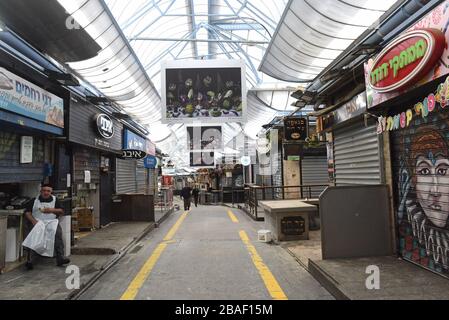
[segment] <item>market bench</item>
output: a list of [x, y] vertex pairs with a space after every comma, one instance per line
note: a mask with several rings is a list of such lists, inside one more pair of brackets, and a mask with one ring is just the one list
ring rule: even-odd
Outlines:
[[316, 206], [300, 200], [277, 200], [275, 201], [261, 201], [260, 204], [264, 210], [265, 214], [265, 223], [267, 229], [271, 230], [274, 241], [309, 240], [309, 214], [316, 214], [317, 210]]

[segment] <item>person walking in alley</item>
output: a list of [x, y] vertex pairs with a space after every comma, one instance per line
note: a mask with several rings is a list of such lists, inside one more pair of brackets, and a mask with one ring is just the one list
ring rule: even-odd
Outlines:
[[192, 191], [192, 195], [194, 199], [195, 207], [198, 207], [199, 196], [199, 192], [200, 192], [197, 186], [196, 185]]
[[[53, 190], [51, 186], [47, 184], [42, 184], [40, 192], [40, 196], [31, 201], [25, 211], [25, 215], [27, 220], [29, 233], [23, 244], [28, 249], [26, 267], [29, 270], [33, 269], [33, 264], [38, 255], [49, 257], [56, 257], [56, 262], [57, 266], [62, 266], [71, 262], [64, 255], [64, 245], [62, 235], [62, 230], [58, 220], [59, 217], [64, 215], [64, 211], [59, 201], [52, 194]], [[39, 237], [39, 233], [44, 235]]]
[[188, 185], [181, 190], [181, 198], [183, 198], [184, 202], [184, 210], [190, 210], [191, 200], [192, 192], [192, 188]]

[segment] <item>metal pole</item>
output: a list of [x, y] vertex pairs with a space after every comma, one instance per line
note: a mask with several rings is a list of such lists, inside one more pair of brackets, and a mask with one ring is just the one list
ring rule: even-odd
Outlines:
[[157, 41], [180, 42], [196, 42], [219, 43], [234, 43], [252, 45], [265, 44], [269, 44], [269, 42], [268, 41], [264, 41], [242, 40], [220, 39], [203, 39], [181, 38], [169, 38], [149, 37], [132, 37], [127, 40], [132, 41]]

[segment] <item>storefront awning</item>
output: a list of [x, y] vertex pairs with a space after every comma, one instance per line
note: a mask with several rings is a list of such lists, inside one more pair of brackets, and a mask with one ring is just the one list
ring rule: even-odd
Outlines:
[[83, 28], [80, 28], [73, 24], [68, 14], [63, 7], [56, 2], [44, 0], [4, 0], [0, 2], [0, 25], [5, 24], [17, 33], [35, 47], [55, 58], [63, 62], [70, 61], [77, 61], [89, 59], [97, 55], [101, 48], [89, 35]]

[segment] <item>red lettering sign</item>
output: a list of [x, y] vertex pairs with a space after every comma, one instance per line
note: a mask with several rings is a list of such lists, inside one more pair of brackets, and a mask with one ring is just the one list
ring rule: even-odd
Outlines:
[[384, 93], [402, 89], [415, 83], [425, 76], [434, 66], [438, 61], [442, 54], [446, 43], [444, 35], [440, 30], [427, 28], [408, 32], [399, 37], [386, 47], [378, 56], [375, 60], [369, 74], [369, 85], [375, 90], [380, 93]]

